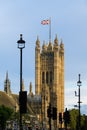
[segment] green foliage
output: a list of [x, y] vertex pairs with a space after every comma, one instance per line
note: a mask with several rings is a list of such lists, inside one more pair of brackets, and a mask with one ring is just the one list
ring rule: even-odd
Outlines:
[[[69, 110], [70, 114], [70, 122], [69, 127], [70, 125], [71, 130], [77, 130], [78, 128], [78, 119], [79, 111], [76, 109], [71, 109], [73, 110]], [[85, 115], [81, 115], [81, 130], [87, 130], [87, 117]]]
[[13, 113], [13, 109], [10, 108], [3, 105], [1, 105], [0, 108], [0, 127], [4, 130], [6, 123], [6, 121], [10, 118]]
[[78, 111], [79, 110], [73, 109], [71, 110], [70, 111], [70, 119], [71, 117], [70, 121], [71, 119], [70, 124], [71, 130], [76, 130], [77, 124]]

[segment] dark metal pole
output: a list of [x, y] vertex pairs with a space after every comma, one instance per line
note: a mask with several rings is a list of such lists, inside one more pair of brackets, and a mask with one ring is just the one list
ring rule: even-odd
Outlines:
[[22, 49], [20, 49], [20, 92], [22, 92]]
[[[65, 130], [67, 130], [67, 119], [66, 119], [65, 124]], [[66, 107], [65, 114], [66, 112], [66, 117], [64, 117], [67, 118], [67, 109]]]
[[20, 122], [20, 130], [23, 130], [22, 125], [22, 116], [21, 107], [22, 103], [21, 105], [21, 98], [20, 100], [21, 96], [20, 96], [22, 92], [22, 49], [25, 48], [25, 42], [22, 38], [22, 34], [20, 34], [20, 40], [17, 41], [18, 45], [18, 47], [20, 50], [20, 86], [19, 99], [19, 107], [20, 119], [19, 124]]
[[[20, 48], [20, 92], [22, 92], [22, 48]], [[23, 130], [23, 128], [22, 128], [22, 114], [20, 110], [20, 130]], [[20, 105], [21, 105], [21, 104]], [[21, 106], [20, 106], [21, 107]]]
[[78, 88], [78, 102], [79, 114], [78, 119], [79, 117], [79, 130], [81, 130], [81, 122], [80, 109], [80, 102], [81, 104], [80, 97], [80, 88], [81, 84], [80, 77], [80, 73], [79, 76], [79, 81], [77, 82]]
[[80, 130], [80, 85], [79, 88], [79, 103], [78, 101], [79, 107], [79, 130]]

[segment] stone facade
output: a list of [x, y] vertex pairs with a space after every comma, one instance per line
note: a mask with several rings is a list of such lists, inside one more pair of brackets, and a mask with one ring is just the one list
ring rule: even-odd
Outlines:
[[[38, 37], [37, 36], [35, 51], [35, 94], [37, 95], [41, 95], [42, 99], [42, 120], [44, 120], [46, 122], [48, 121], [47, 114], [47, 108], [49, 105], [50, 102], [51, 104], [52, 109], [54, 107], [58, 108], [57, 109], [57, 120], [55, 121], [52, 120], [52, 124], [56, 124], [56, 127], [60, 127], [59, 120], [59, 115], [60, 111], [63, 115], [64, 110], [64, 45], [61, 39], [60, 45], [59, 45], [57, 36], [56, 36], [53, 44], [50, 42], [47, 44], [46, 45], [44, 41], [42, 48], [40, 46], [40, 42]], [[46, 123], [46, 125], [49, 124], [47, 123]]]
[[[51, 117], [51, 125], [54, 127], [60, 128], [61, 126], [59, 122], [59, 113], [62, 113], [63, 115], [64, 109], [64, 45], [62, 41], [62, 39], [60, 43], [59, 44], [58, 39], [56, 35], [53, 44], [50, 40], [48, 44], [47, 44], [44, 42], [41, 48], [40, 43], [40, 41], [38, 37], [37, 37], [35, 49], [35, 94], [33, 94], [32, 89], [32, 83], [30, 83], [29, 90], [29, 94], [27, 95], [28, 103], [34, 113], [38, 118], [42, 124], [49, 128], [49, 120], [47, 116], [47, 111], [49, 104], [51, 104], [51, 111], [53, 110], [52, 108], [55, 107], [57, 108], [57, 120], [53, 120]], [[4, 84], [4, 91], [9, 95], [11, 95], [10, 84], [10, 82], [8, 78], [8, 71], [6, 74], [6, 78]], [[22, 91], [24, 91], [24, 82], [22, 79]], [[63, 128], [63, 125], [62, 126]]]

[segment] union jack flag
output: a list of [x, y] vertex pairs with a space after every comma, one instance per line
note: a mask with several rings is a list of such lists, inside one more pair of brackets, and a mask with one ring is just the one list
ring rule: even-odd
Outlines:
[[41, 21], [42, 26], [43, 25], [50, 24], [50, 20], [48, 19], [49, 20], [45, 20]]

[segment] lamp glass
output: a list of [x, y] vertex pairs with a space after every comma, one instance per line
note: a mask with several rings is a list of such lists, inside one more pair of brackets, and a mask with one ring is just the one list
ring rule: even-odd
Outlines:
[[79, 80], [77, 83], [77, 86], [81, 86], [82, 84], [81, 80], [80, 82]]
[[18, 43], [18, 48], [20, 49], [25, 48], [25, 43]]

